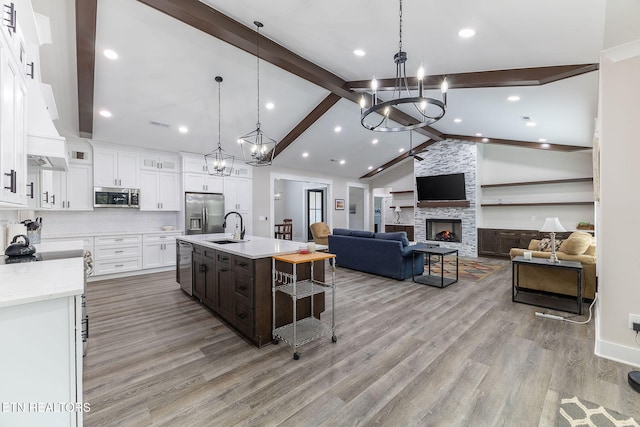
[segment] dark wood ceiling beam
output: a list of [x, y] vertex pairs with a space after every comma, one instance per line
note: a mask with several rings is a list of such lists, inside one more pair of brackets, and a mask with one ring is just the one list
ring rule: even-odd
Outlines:
[[276, 145], [275, 150], [274, 157], [278, 155], [290, 145], [303, 133], [310, 127], [330, 109], [342, 98], [334, 93], [331, 93], [317, 106], [301, 121]]
[[[385, 171], [391, 167], [401, 162], [409, 157], [409, 152], [405, 152], [399, 156], [389, 161], [383, 165], [376, 168], [364, 175], [359, 178], [360, 179], [370, 178], [376, 175]], [[423, 150], [439, 141], [437, 141], [430, 139], [413, 148], [414, 153], [419, 154]]]
[[[450, 89], [525, 86], [538, 86], [598, 70], [600, 64], [583, 64], [501, 70], [424, 76], [424, 89], [439, 89], [442, 81], [446, 77]], [[346, 88], [355, 91], [361, 91], [370, 90], [370, 80], [347, 82]], [[392, 90], [395, 85], [395, 78], [377, 79], [379, 90]], [[417, 89], [417, 77], [408, 77], [409, 89]]]
[[76, 0], [75, 4], [76, 12], [76, 43], [78, 100], [79, 122], [79, 137], [91, 137], [93, 132], [93, 111], [94, 89], [95, 61], [95, 46], [97, 11], [97, 0]]
[[481, 144], [487, 143], [494, 144], [499, 144], [519, 147], [533, 149], [537, 149], [549, 151], [570, 152], [588, 150], [592, 149], [589, 147], [558, 144], [553, 144], [506, 139], [490, 138], [472, 136], [458, 135], [453, 135], [447, 134], [445, 136], [447, 140], [460, 140], [478, 143]]

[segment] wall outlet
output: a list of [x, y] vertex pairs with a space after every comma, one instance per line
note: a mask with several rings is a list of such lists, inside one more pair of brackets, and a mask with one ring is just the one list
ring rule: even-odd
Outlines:
[[629, 317], [629, 329], [632, 329], [633, 331], [633, 323], [640, 323], [640, 315], [636, 314], [631, 314], [630, 312]]

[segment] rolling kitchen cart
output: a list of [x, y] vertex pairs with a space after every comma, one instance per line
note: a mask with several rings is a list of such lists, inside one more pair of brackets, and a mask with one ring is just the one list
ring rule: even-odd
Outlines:
[[[315, 252], [315, 253], [279, 255], [272, 257], [272, 295], [273, 307], [272, 332], [274, 344], [278, 344], [281, 339], [293, 348], [293, 358], [297, 361], [300, 357], [298, 347], [330, 333], [332, 337], [332, 342], [336, 343], [337, 339], [335, 332], [335, 254]], [[314, 310], [313, 305], [314, 295], [322, 293], [331, 288], [332, 312], [331, 326], [313, 317]], [[276, 328], [276, 292], [283, 292], [291, 297], [293, 310], [292, 322], [283, 326]], [[331, 283], [314, 280], [314, 262], [326, 260], [330, 259], [331, 269]], [[309, 296], [311, 307], [310, 316], [297, 321], [296, 305], [298, 300]], [[297, 281], [297, 264], [310, 263], [310, 279]], [[276, 269], [276, 261], [292, 264], [292, 273], [283, 272]]]

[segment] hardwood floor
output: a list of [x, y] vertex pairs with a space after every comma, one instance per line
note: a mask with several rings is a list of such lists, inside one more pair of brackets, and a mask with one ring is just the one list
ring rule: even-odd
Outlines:
[[[301, 347], [302, 359], [294, 361], [289, 347], [283, 343], [258, 349], [243, 340], [206, 309], [181, 291], [170, 272], [88, 283], [87, 298], [92, 331], [84, 364], [84, 401], [91, 403], [91, 411], [85, 414], [85, 426], [132, 425], [228, 426], [233, 425], [334, 426], [372, 425], [393, 426], [555, 426], [560, 397], [576, 396], [640, 419], [640, 400], [625, 380], [631, 367], [593, 356], [594, 327], [533, 317], [538, 308], [511, 302], [509, 261], [483, 258], [483, 262], [504, 264], [504, 269], [480, 281], [464, 281], [442, 289], [337, 268], [336, 316], [338, 343], [326, 337]], [[322, 317], [330, 320], [329, 310]]]

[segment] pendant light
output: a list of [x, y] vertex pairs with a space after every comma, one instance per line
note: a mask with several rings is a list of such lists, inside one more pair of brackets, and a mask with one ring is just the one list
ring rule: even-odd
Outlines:
[[264, 25], [258, 21], [253, 21], [257, 28], [257, 122], [256, 129], [240, 137], [238, 141], [241, 145], [245, 163], [255, 167], [263, 166], [267, 166], [271, 165], [274, 157], [276, 141], [269, 137], [261, 130], [260, 115], [260, 71], [259, 67], [260, 61], [260, 29]]
[[221, 83], [224, 79], [220, 76], [216, 76], [215, 80], [218, 84], [218, 144], [215, 150], [205, 155], [205, 161], [207, 166], [207, 170], [210, 175], [225, 176], [231, 175], [233, 168], [234, 156], [228, 154], [221, 148]]

